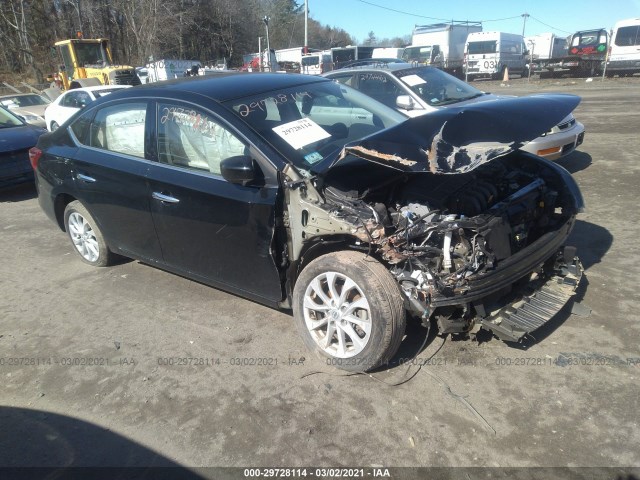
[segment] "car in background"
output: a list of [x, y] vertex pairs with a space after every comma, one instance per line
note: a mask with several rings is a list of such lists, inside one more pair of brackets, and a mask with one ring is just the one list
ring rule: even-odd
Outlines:
[[31, 152], [41, 208], [67, 235], [80, 260], [92, 266], [107, 266], [120, 254], [276, 308], [290, 309], [305, 344], [326, 364], [353, 371], [371, 370], [390, 361], [404, 339], [407, 313], [416, 317], [427, 327], [435, 324], [442, 335], [466, 333], [478, 325], [506, 341], [516, 342], [546, 323], [571, 299], [583, 273], [573, 248], [563, 246], [584, 203], [573, 176], [559, 165], [519, 150], [518, 146], [550, 129], [575, 108], [581, 99], [572, 95], [542, 95], [471, 104], [409, 119], [394, 110], [353, 89], [321, 77], [298, 74], [222, 72], [218, 75], [144, 85], [100, 98], [55, 131], [44, 135]]
[[[322, 75], [356, 89], [397, 110], [409, 117], [413, 117], [431, 113], [443, 108], [458, 107], [481, 102], [498, 102], [510, 97], [485, 93], [455, 77], [434, 67], [426, 66], [417, 67], [413, 64], [392, 62], [388, 63], [373, 62], [366, 65], [332, 71]], [[521, 149], [550, 160], [555, 160], [570, 153], [582, 143], [584, 138], [584, 126], [570, 112], [564, 119], [539, 137], [524, 145]]]
[[47, 131], [42, 128], [28, 124], [12, 112], [0, 105], [0, 187], [4, 187], [33, 180], [33, 172], [29, 156], [29, 149], [35, 146], [40, 136]]
[[0, 105], [10, 110], [15, 114], [21, 117], [28, 123], [45, 129], [46, 125], [44, 115], [46, 108], [50, 105], [50, 101], [46, 98], [38, 94], [32, 93], [25, 93], [21, 94], [13, 94], [0, 96]]
[[45, 111], [45, 117], [46, 127], [49, 131], [53, 131], [68, 120], [74, 114], [95, 100], [118, 90], [132, 87], [129, 85], [110, 85], [108, 86], [97, 86], [78, 88], [72, 89], [64, 92], [53, 101]]

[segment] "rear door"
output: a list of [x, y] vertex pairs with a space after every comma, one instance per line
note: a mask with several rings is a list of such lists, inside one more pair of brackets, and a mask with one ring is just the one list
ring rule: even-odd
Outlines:
[[468, 42], [467, 47], [467, 72], [470, 74], [494, 74], [497, 70], [499, 62], [499, 49], [498, 40], [494, 39], [488, 40], [473, 40]]
[[145, 175], [151, 162], [145, 158], [145, 125], [149, 103], [145, 100], [129, 100], [124, 102], [106, 104], [81, 116], [72, 123], [71, 130], [80, 144], [73, 160], [73, 174], [78, 196], [98, 222], [110, 248], [129, 256], [155, 261], [161, 261], [162, 255], [151, 218]]
[[241, 294], [270, 302], [283, 300], [279, 272], [274, 259], [276, 252], [272, 251], [275, 228], [277, 200], [279, 193], [275, 172], [271, 173], [263, 162], [264, 180], [253, 185], [243, 186], [227, 182], [220, 174], [220, 163], [226, 157], [249, 154], [256, 159], [260, 157], [246, 139], [220, 116], [201, 107], [176, 101], [158, 101], [156, 111], [157, 162], [149, 169], [148, 177], [151, 201], [151, 212], [163, 253], [164, 262], [170, 267], [215, 286], [230, 287]]

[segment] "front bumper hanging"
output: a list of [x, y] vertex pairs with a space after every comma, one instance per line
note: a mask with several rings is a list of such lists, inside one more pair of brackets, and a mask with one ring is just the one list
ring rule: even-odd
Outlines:
[[485, 318], [480, 319], [481, 327], [490, 331], [503, 341], [518, 342], [527, 334], [537, 330], [549, 321], [573, 298], [582, 278], [583, 268], [578, 258], [574, 256], [575, 248], [566, 247], [563, 251], [559, 252], [559, 258], [553, 273], [532, 294], [525, 296]]

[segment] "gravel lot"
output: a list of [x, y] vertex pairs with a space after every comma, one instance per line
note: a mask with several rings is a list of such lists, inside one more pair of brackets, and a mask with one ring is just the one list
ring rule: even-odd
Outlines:
[[[509, 83], [474, 81], [476, 87], [499, 94], [562, 92], [583, 96], [575, 115], [587, 127], [585, 141], [578, 151], [558, 162], [574, 174], [584, 194], [588, 210], [580, 216], [571, 239], [587, 271], [580, 293], [581, 316], [564, 311], [537, 335], [537, 340], [518, 349], [486, 337], [481, 342], [432, 339], [415, 357], [426, 331], [414, 325], [400, 355], [414, 361], [371, 375], [348, 376], [308, 356], [289, 315], [130, 260], [105, 270], [86, 266], [76, 256], [68, 239], [41, 211], [31, 185], [0, 192], [0, 292], [0, 466], [255, 466], [319, 466], [618, 467], [626, 475], [640, 465], [638, 321], [640, 262], [637, 246], [640, 221], [637, 196], [640, 191], [640, 77], [620, 79], [513, 80]], [[200, 474], [215, 477], [208, 469]]]

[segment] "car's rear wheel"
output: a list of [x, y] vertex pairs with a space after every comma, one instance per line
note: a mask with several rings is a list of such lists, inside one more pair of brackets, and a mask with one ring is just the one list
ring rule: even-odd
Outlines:
[[72, 201], [66, 206], [64, 214], [64, 222], [65, 228], [74, 246], [76, 251], [84, 262], [97, 267], [107, 266], [113, 262], [114, 255], [108, 248], [101, 232], [94, 219], [85, 207], [78, 201]]
[[58, 123], [54, 121], [51, 124], [51, 131], [54, 131], [58, 129], [59, 127]]
[[386, 268], [376, 260], [361, 253], [345, 251], [325, 255], [314, 260], [300, 274], [294, 289], [294, 317], [306, 345], [328, 364], [349, 371], [368, 371], [388, 362], [398, 350], [405, 330], [406, 314], [398, 285]]

